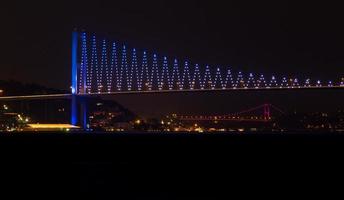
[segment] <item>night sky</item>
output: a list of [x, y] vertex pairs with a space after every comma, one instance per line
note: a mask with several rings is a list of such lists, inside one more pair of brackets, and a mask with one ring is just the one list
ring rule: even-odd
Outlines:
[[[344, 36], [343, 24], [344, 14], [339, 4], [309, 2], [273, 1], [200, 1], [191, 0], [185, 1], [102, 1], [43, 1], [7, 2], [2, 4], [0, 10], [1, 34], [0, 63], [1, 68], [0, 79], [13, 79], [25, 82], [33, 82], [55, 88], [68, 89], [70, 85], [70, 60], [71, 33], [74, 28], [83, 29], [103, 35], [139, 48], [182, 59], [187, 59], [197, 63], [224, 66], [230, 66], [234, 69], [259, 73], [276, 74], [326, 80], [341, 78], [344, 74]], [[176, 106], [165, 112], [188, 112], [185, 106], [180, 107], [185, 100], [195, 106], [190, 111], [209, 112], [198, 108], [210, 103], [215, 104], [214, 112], [237, 110], [243, 107], [254, 106], [267, 101], [274, 103], [285, 109], [302, 108], [316, 97], [324, 109], [331, 102], [333, 110], [344, 106], [340, 99], [344, 97], [343, 91], [336, 91], [330, 95], [325, 92], [316, 94], [301, 92], [291, 92], [294, 94], [268, 94], [264, 93], [238, 94], [219, 93], [215, 99], [213, 94], [196, 94], [160, 95], [145, 97], [137, 105], [137, 98], [120, 96], [118, 100], [126, 102], [135, 110], [149, 107], [148, 103], [161, 104], [163, 109], [167, 104]], [[293, 99], [293, 105], [285, 99], [295, 98], [306, 94], [307, 98]], [[241, 99], [252, 99], [246, 102]]]

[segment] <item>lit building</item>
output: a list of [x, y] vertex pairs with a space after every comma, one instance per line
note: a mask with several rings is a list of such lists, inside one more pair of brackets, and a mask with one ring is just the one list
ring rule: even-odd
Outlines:
[[89, 122], [89, 128], [94, 130], [105, 131], [127, 131], [132, 130], [133, 125], [131, 124], [136, 118], [136, 116], [128, 110], [124, 108], [116, 102], [112, 101], [100, 100], [95, 99], [90, 103]]
[[0, 131], [21, 131], [25, 128], [26, 124], [29, 120], [29, 119], [24, 117], [17, 113], [0, 113]]

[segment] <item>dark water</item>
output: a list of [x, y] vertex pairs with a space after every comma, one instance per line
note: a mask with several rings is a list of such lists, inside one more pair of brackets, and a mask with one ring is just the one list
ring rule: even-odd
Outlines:
[[309, 194], [322, 191], [327, 187], [334, 190], [341, 185], [336, 182], [343, 180], [344, 135], [336, 133], [304, 133], [300, 132], [281, 135], [268, 133], [252, 134], [223, 134], [219, 135], [209, 134], [199, 135], [137, 134], [44, 134], [8, 135], [4, 134], [0, 136], [1, 167], [1, 191], [12, 195], [39, 196], [77, 197], [75, 198], [93, 197], [97, 199], [197, 199], [204, 197], [215, 199], [222, 197], [226, 199], [238, 195], [242, 197], [250, 196], [252, 192], [257, 196], [292, 195], [299, 191]]

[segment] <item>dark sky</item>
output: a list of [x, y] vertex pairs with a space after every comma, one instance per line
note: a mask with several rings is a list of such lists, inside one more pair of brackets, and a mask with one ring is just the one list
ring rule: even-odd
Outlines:
[[33, 82], [66, 90], [70, 84], [70, 57], [71, 35], [73, 28], [85, 29], [91, 32], [95, 32], [127, 43], [132, 46], [153, 50], [160, 53], [204, 64], [230, 66], [237, 70], [251, 71], [259, 73], [264, 72], [285, 75], [311, 77], [315, 79], [335, 79], [344, 75], [344, 37], [343, 25], [344, 13], [340, 4], [330, 3], [280, 1], [212, 1], [178, 0], [140, 1], [63, 1], [20, 1], [2, 2], [0, 10], [1, 33], [0, 64], [1, 68], [0, 79], [15, 79], [20, 81]]

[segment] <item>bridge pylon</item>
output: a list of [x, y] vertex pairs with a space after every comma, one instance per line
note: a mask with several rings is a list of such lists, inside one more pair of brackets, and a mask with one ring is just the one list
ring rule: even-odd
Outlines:
[[269, 111], [271, 111], [270, 106], [272, 105], [268, 104], [264, 104], [264, 120], [270, 120], [271, 116], [271, 112]]
[[77, 124], [78, 126], [78, 113], [77, 98], [78, 90], [77, 92], [78, 70], [78, 39], [79, 35], [78, 32], [74, 31], [72, 34], [72, 67], [71, 76], [72, 74], [71, 81], [71, 90], [72, 94], [71, 109], [71, 124], [76, 126]]
[[71, 75], [72, 73], [71, 82], [71, 90], [72, 94], [71, 107], [71, 124], [73, 125], [82, 127], [83, 129], [87, 129], [88, 127], [88, 115], [87, 110], [88, 104], [87, 99], [88, 98], [79, 96], [78, 79], [78, 75], [80, 72], [78, 61], [79, 32], [75, 31], [72, 34], [72, 68]]

